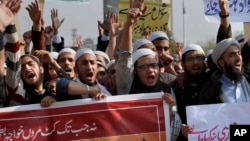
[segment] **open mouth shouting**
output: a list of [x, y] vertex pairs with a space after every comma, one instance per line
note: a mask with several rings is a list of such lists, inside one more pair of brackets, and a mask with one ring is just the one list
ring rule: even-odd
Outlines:
[[70, 77], [72, 70], [71, 68], [64, 68], [64, 70]]
[[92, 82], [94, 78], [92, 77], [94, 76], [93, 72], [87, 72], [85, 75], [86, 79], [88, 82]]
[[36, 77], [35, 73], [31, 72], [27, 72], [25, 76], [25, 78], [28, 84], [29, 83], [34, 83], [36, 81]]
[[147, 82], [149, 86], [151, 86], [155, 85], [156, 81], [156, 76], [152, 74], [150, 75], [148, 75], [147, 78]]

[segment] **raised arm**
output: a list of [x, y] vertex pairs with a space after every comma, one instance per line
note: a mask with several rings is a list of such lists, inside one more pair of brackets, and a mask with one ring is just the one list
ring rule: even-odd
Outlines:
[[65, 78], [70, 80], [70, 78], [67, 74], [56, 61], [50, 54], [48, 51], [42, 50], [36, 50], [34, 54], [39, 58], [39, 61], [40, 59], [43, 63], [50, 64], [57, 73], [57, 75], [61, 78]]
[[133, 29], [136, 23], [146, 10], [146, 6], [144, 4], [144, 0], [130, 0], [130, 9], [128, 11], [127, 16], [127, 20], [124, 26], [124, 29], [122, 37], [121, 44], [120, 48], [125, 51], [129, 51], [132, 52], [133, 48], [132, 44], [133, 34]]
[[59, 51], [64, 48], [64, 39], [60, 36], [59, 31], [59, 29], [62, 25], [65, 19], [63, 17], [60, 21], [59, 16], [59, 14], [58, 10], [53, 8], [51, 11], [51, 15], [52, 25], [54, 33], [53, 38], [53, 46], [57, 49], [55, 50]]
[[119, 33], [119, 31], [122, 25], [123, 24], [119, 23], [119, 15], [115, 13], [112, 13], [110, 19], [110, 25], [109, 38], [109, 42], [107, 50], [107, 53], [111, 61], [112, 60], [115, 58], [114, 55], [116, 44], [116, 39]]
[[[13, 21], [12, 22], [12, 23], [6, 27], [5, 31], [5, 35], [7, 39], [7, 42], [5, 48], [7, 71], [5, 79], [7, 96], [6, 100], [6, 104], [5, 106], [13, 105], [17, 105], [17, 103], [24, 103], [23, 93], [23, 89], [21, 84], [20, 86], [20, 79], [21, 81], [20, 74], [21, 66], [19, 65], [20, 51], [20, 47], [17, 30], [15, 25]], [[21, 6], [21, 0], [16, 0], [12, 1], [6, 0], [1, 1], [7, 6], [14, 16], [16, 15], [19, 10]], [[12, 101], [16, 101], [13, 104]]]
[[32, 38], [33, 46], [32, 55], [34, 50], [46, 50], [45, 41], [43, 25], [44, 23], [41, 10], [39, 4], [38, 0], [35, 0], [35, 2], [31, 2], [26, 8], [33, 23], [32, 32]]
[[11, 23], [14, 19], [15, 16], [20, 9], [21, 7], [22, 0], [2, 0], [2, 2], [0, 4], [0, 31], [3, 32], [4, 32], [6, 27], [11, 24]]
[[217, 34], [217, 38], [216, 43], [217, 43], [223, 40], [224, 39], [232, 37], [232, 33], [230, 24], [229, 19], [229, 4], [228, 0], [219, 0], [220, 9], [221, 9], [220, 13], [219, 14], [221, 21], [221, 23]]
[[118, 56], [116, 62], [117, 71], [116, 72], [116, 80], [117, 90], [117, 94], [128, 94], [132, 84], [133, 79], [134, 79], [132, 63], [132, 53], [133, 45], [132, 47], [133, 30], [134, 26], [139, 19], [140, 16], [145, 12], [146, 8], [144, 4], [144, 0], [130, 0], [130, 4], [131, 4], [130, 8], [127, 14], [127, 21], [124, 26], [120, 47], [118, 47]]
[[108, 12], [104, 12], [104, 18], [103, 22], [102, 22], [98, 20], [98, 27], [99, 33], [97, 46], [97, 50], [99, 50], [105, 52], [107, 47], [108, 47], [109, 42], [109, 38], [110, 24], [110, 20], [111, 14], [108, 10]]

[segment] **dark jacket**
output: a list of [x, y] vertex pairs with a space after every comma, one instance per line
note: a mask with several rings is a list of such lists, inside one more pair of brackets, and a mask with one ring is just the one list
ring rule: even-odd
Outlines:
[[[187, 124], [186, 111], [186, 107], [189, 106], [194, 105], [198, 105], [199, 96], [199, 92], [202, 85], [207, 79], [207, 75], [205, 73], [204, 76], [197, 78], [194, 82], [194, 79], [192, 78], [188, 80], [185, 81], [185, 83], [184, 88], [180, 87], [179, 82], [178, 84], [177, 78], [171, 85], [174, 91], [176, 100], [177, 108], [177, 110], [183, 124]], [[187, 138], [184, 137], [181, 131], [177, 139], [177, 141], [187, 141]]]
[[103, 36], [98, 36], [97, 40], [98, 38], [97, 43], [97, 49], [95, 49], [101, 51], [105, 52], [107, 47], [108, 47], [109, 41], [110, 40], [104, 41], [102, 41], [101, 38]]
[[[220, 70], [216, 70], [211, 76], [210, 80], [207, 81], [202, 87], [200, 91], [199, 98], [199, 104], [211, 104], [222, 103], [224, 102], [223, 97], [223, 95], [221, 89], [222, 83], [219, 79], [222, 73]], [[243, 75], [249, 83], [250, 82], [249, 75], [250, 74], [244, 73]]]
[[232, 36], [232, 33], [231, 26], [230, 24], [226, 32], [224, 32], [224, 28], [223, 30], [222, 25], [220, 25], [220, 26], [217, 33], [216, 43], [218, 43], [223, 40], [229, 38], [233, 37]]

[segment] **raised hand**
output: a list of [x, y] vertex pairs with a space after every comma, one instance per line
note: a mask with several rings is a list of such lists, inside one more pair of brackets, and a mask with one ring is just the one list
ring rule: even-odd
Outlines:
[[148, 7], [144, 4], [144, 0], [130, 0], [130, 9], [128, 10], [127, 19], [127, 24], [135, 24], [139, 19], [145, 12], [147, 8]]
[[114, 36], [112, 37], [118, 36], [120, 28], [122, 27], [122, 23], [119, 23], [119, 15], [115, 13], [112, 13], [110, 19], [109, 18], [110, 23], [110, 27], [109, 36]]
[[82, 47], [84, 43], [84, 39], [83, 38], [81, 35], [78, 35], [72, 45], [72, 47], [77, 48], [75, 49], [79, 48], [78, 49]]
[[16, 13], [17, 14], [21, 7], [22, 0], [2, 0], [2, 4], [4, 4], [8, 9], [9, 7], [9, 9], [15, 17]]
[[35, 0], [35, 3], [33, 2], [26, 7], [26, 9], [28, 12], [30, 17], [33, 22], [33, 27], [35, 31], [40, 31], [42, 26], [43, 26], [44, 22], [42, 17], [42, 13], [39, 5], [38, 0]]
[[21, 7], [22, 0], [2, 0], [2, 3], [0, 3], [0, 31], [2, 31], [3, 32], [7, 26], [12, 23], [16, 14], [17, 14]]
[[30, 31], [26, 31], [23, 35], [24, 44], [25, 48], [24, 46], [25, 53], [29, 53], [30, 48], [30, 44], [32, 40], [31, 37], [31, 31], [29, 30]]
[[224, 15], [228, 15], [229, 13], [229, 4], [228, 0], [219, 0], [219, 5], [221, 10], [221, 14]]
[[54, 35], [54, 30], [51, 26], [47, 26], [47, 28], [46, 26], [44, 32], [45, 40], [46, 44], [51, 44], [52, 39]]
[[55, 36], [58, 32], [58, 30], [61, 26], [65, 19], [63, 17], [60, 21], [58, 15], [58, 10], [53, 8], [51, 11], [51, 14], [52, 26], [54, 29], [54, 34]]
[[111, 16], [111, 14], [108, 10], [108, 12], [104, 12], [104, 18], [103, 22], [102, 22], [98, 20], [98, 28], [100, 28], [102, 29], [98, 29], [100, 30], [98, 31], [103, 30], [104, 34], [107, 35], [109, 34], [110, 26], [110, 20], [109, 20]]
[[144, 30], [141, 34], [141, 38], [143, 38], [148, 39], [148, 38], [151, 33], [151, 31]]

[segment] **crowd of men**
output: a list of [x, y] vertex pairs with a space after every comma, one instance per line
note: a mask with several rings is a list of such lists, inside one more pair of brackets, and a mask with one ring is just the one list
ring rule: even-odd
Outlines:
[[[42, 107], [47, 107], [58, 101], [62, 101], [86, 98], [91, 98], [99, 100], [108, 96], [122, 95], [143, 93], [164, 92], [163, 98], [169, 105], [170, 109], [172, 140], [184, 141], [187, 140], [188, 133], [192, 132], [192, 127], [187, 125], [186, 110], [186, 106], [204, 104], [250, 102], [250, 87], [249, 83], [250, 61], [249, 57], [250, 49], [250, 40], [245, 42], [243, 35], [232, 39], [231, 27], [229, 21], [229, 7], [228, 0], [219, 0], [221, 23], [217, 35], [216, 45], [213, 50], [206, 54], [201, 46], [197, 44], [188, 44], [177, 48], [177, 59], [174, 58], [170, 50], [170, 42], [167, 34], [162, 31], [154, 31], [140, 39], [133, 40], [133, 30], [135, 25], [147, 9], [144, 0], [130, 0], [130, 6], [127, 15], [127, 20], [122, 29], [117, 13], [106, 13], [103, 22], [98, 22], [99, 35], [98, 40], [97, 51], [83, 46], [81, 41], [70, 48], [64, 46], [64, 38], [60, 36], [59, 28], [63, 23], [64, 19], [60, 20], [56, 9], [51, 9], [51, 17], [52, 25], [45, 27], [41, 11], [38, 0], [33, 1], [26, 7], [33, 24], [30, 31], [23, 33], [24, 43], [18, 39], [18, 35], [14, 21], [14, 19], [21, 7], [22, 0], [2, 0], [0, 4], [0, 56], [1, 92], [1, 103], [3, 107], [40, 103]], [[21, 55], [22, 46], [24, 46], [25, 55]], [[173, 111], [175, 105], [178, 111]], [[30, 52], [30, 46], [31, 42], [33, 45]]]

